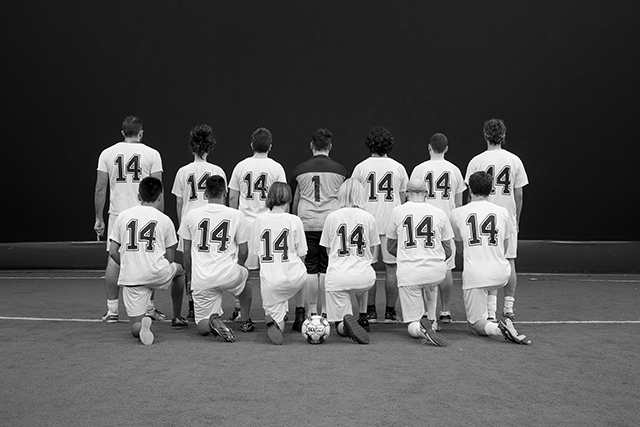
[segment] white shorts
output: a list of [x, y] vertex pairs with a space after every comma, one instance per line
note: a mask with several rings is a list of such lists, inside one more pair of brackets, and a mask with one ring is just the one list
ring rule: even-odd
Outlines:
[[136, 317], [144, 315], [150, 303], [150, 300], [153, 290], [166, 290], [170, 289], [174, 278], [185, 273], [181, 265], [174, 262], [170, 264], [170, 266], [172, 273], [171, 279], [163, 283], [157, 284], [151, 284], [136, 286], [122, 286], [123, 298], [128, 317]]
[[463, 298], [465, 306], [467, 321], [472, 325], [481, 320], [486, 320], [488, 315], [487, 310], [487, 297], [492, 290], [496, 290], [505, 286], [503, 285], [499, 286], [481, 288], [463, 289]]
[[288, 300], [276, 303], [268, 304], [263, 303], [263, 308], [265, 312], [265, 315], [269, 315], [276, 323], [280, 324], [284, 321], [284, 317], [285, 317], [288, 310]]
[[423, 290], [432, 287], [436, 287], [441, 281], [435, 283], [416, 285], [404, 286], [398, 287], [399, 292], [399, 296], [402, 313], [403, 322], [407, 323], [410, 322], [419, 321], [426, 312], [425, 309], [425, 301], [423, 295]]
[[239, 274], [235, 280], [225, 285], [204, 289], [197, 289], [192, 290], [192, 296], [194, 304], [195, 318], [196, 325], [202, 320], [208, 318], [215, 313], [222, 316], [224, 312], [222, 308], [222, 292], [227, 291], [236, 296], [240, 295], [243, 291], [249, 274], [248, 270], [236, 264], [239, 270]]
[[371, 286], [368, 287], [354, 290], [334, 291], [325, 291], [326, 301], [326, 306], [327, 320], [333, 322], [342, 321], [344, 316], [348, 314], [353, 314], [352, 308], [351, 295], [360, 295], [368, 292]]
[[379, 236], [381, 244], [374, 247], [374, 250], [372, 254], [372, 265], [379, 261], [380, 255], [380, 251], [382, 254], [382, 261], [386, 264], [396, 264], [396, 257], [389, 253], [387, 247], [387, 239], [386, 235], [381, 235]]
[[447, 270], [453, 270], [455, 267], [455, 258], [457, 251], [455, 243], [452, 239], [451, 241], [449, 241], [453, 244], [451, 245], [452, 253], [450, 257], [445, 262]]
[[518, 237], [518, 233], [519, 232], [515, 231], [509, 235], [508, 238], [508, 245], [507, 250], [505, 254], [506, 259], [515, 259], [517, 256]]

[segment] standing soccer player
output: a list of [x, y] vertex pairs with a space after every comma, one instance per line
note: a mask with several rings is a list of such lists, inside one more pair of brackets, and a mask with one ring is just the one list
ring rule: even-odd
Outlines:
[[[448, 216], [440, 209], [425, 202], [429, 189], [422, 177], [409, 180], [407, 187], [407, 202], [393, 209], [386, 232], [388, 251], [397, 257], [397, 272], [400, 302], [403, 315], [403, 321], [408, 324], [408, 333], [415, 338], [421, 337], [437, 346], [447, 346], [438, 332], [438, 328], [435, 314], [438, 300], [434, 297], [425, 301], [424, 293], [435, 289], [445, 278], [448, 267], [445, 260], [452, 255], [451, 242], [453, 235]], [[427, 313], [425, 313], [425, 302], [427, 306]]]
[[[349, 337], [359, 344], [369, 344], [369, 322], [367, 316], [367, 302], [369, 289], [374, 285], [376, 276], [372, 263], [374, 246], [381, 244], [375, 218], [364, 210], [366, 198], [364, 188], [359, 180], [351, 178], [344, 181], [338, 193], [339, 209], [328, 215], [323, 228], [320, 244], [328, 249], [329, 259], [325, 285], [327, 320], [336, 323], [336, 330], [340, 335]], [[356, 298], [358, 304], [359, 320], [354, 319], [351, 301], [352, 293]]]
[[[138, 187], [142, 179], [148, 176], [152, 176], [161, 180], [163, 170], [161, 157], [158, 151], [142, 143], [143, 133], [143, 125], [141, 120], [133, 115], [124, 119], [121, 132], [125, 141], [117, 143], [101, 152], [98, 162], [94, 200], [95, 208], [95, 220], [94, 229], [99, 238], [105, 231], [105, 223], [103, 213], [106, 200], [107, 187], [109, 187], [110, 198], [107, 236], [111, 234], [112, 227], [120, 213], [124, 210], [138, 205]], [[109, 323], [118, 323], [118, 299], [119, 289], [118, 285], [119, 267], [109, 255], [105, 275], [105, 284], [107, 300], [107, 311], [101, 319]], [[157, 320], [166, 319], [165, 315], [156, 310], [151, 299], [147, 314]], [[159, 209], [163, 211], [163, 200], [162, 195], [159, 204]], [[107, 252], [111, 243], [107, 240]]]
[[109, 239], [111, 243], [109, 250], [110, 257], [119, 268], [118, 284], [123, 287], [123, 297], [130, 323], [131, 333], [147, 346], [154, 342], [154, 336], [151, 330], [151, 318], [146, 312], [154, 289], [171, 290], [173, 313], [172, 327], [180, 328], [188, 325], [186, 320], [180, 316], [184, 289], [184, 272], [180, 264], [173, 262], [177, 243], [174, 225], [170, 218], [158, 210], [162, 202], [162, 183], [158, 178], [146, 177], [139, 183], [139, 198], [141, 205], [124, 210], [118, 216], [111, 228]]
[[[473, 158], [468, 165], [465, 178], [466, 183], [473, 172], [482, 171], [489, 173], [493, 178], [493, 186], [488, 201], [506, 208], [514, 224], [513, 233], [509, 238], [509, 250], [506, 256], [511, 266], [511, 274], [505, 292], [503, 311], [504, 315], [515, 321], [514, 307], [517, 278], [515, 266], [515, 260], [517, 256], [517, 246], [519, 222], [523, 204], [523, 187], [528, 184], [528, 178], [522, 162], [519, 157], [502, 148], [506, 137], [506, 127], [503, 121], [498, 119], [491, 119], [484, 123], [483, 131], [487, 150]], [[489, 301], [489, 316], [494, 318], [497, 308], [497, 297], [492, 295]]]
[[284, 320], [288, 306], [288, 300], [298, 293], [304, 286], [307, 276], [304, 258], [307, 253], [307, 246], [302, 221], [297, 216], [287, 213], [292, 198], [290, 186], [283, 182], [274, 182], [269, 189], [266, 202], [268, 212], [256, 218], [253, 224], [251, 250], [254, 251], [260, 263], [261, 292], [268, 338], [276, 345], [281, 345], [283, 341]]
[[184, 262], [186, 270], [192, 272], [191, 281], [195, 320], [199, 332], [203, 335], [213, 334], [221, 337], [228, 342], [235, 342], [234, 334], [219, 318], [223, 314], [222, 305], [222, 292], [227, 291], [238, 297], [243, 317], [241, 327], [242, 332], [251, 332], [256, 328], [249, 316], [252, 299], [252, 287], [245, 286], [249, 273], [244, 266], [248, 253], [248, 242], [250, 235], [250, 226], [243, 214], [224, 205], [226, 194], [226, 180], [221, 175], [212, 175], [205, 180], [205, 195], [209, 204], [189, 211], [184, 217], [178, 233], [184, 240]]
[[490, 202], [489, 197], [493, 187], [493, 178], [490, 174], [481, 171], [470, 174], [469, 183], [470, 203], [452, 211], [450, 219], [458, 251], [462, 254], [464, 259], [463, 280], [463, 295], [467, 320], [474, 333], [485, 336], [502, 336], [507, 340], [520, 344], [528, 344], [532, 343], [526, 336], [518, 333], [510, 318], [506, 316], [496, 322], [489, 319], [488, 306], [488, 296], [496, 294], [498, 289], [505, 287], [511, 273], [511, 266], [505, 255], [511, 242], [509, 237], [514, 234], [511, 214], [505, 209]]
[[320, 239], [324, 222], [328, 214], [338, 209], [338, 192], [347, 175], [346, 168], [328, 156], [332, 148], [332, 133], [326, 129], [318, 129], [313, 133], [310, 145], [313, 157], [297, 166], [294, 170], [292, 178], [292, 188], [294, 192], [292, 207], [292, 213], [301, 219], [304, 227], [308, 251], [305, 261], [307, 272], [307, 278], [303, 293], [304, 306], [296, 308], [296, 315], [293, 328], [299, 331], [307, 313], [311, 315], [321, 313], [325, 306], [324, 299], [324, 285], [328, 260], [326, 249], [320, 245]]
[[[405, 192], [408, 179], [407, 173], [403, 165], [387, 156], [394, 147], [394, 140], [392, 134], [383, 127], [375, 127], [370, 132], [365, 142], [371, 153], [370, 157], [358, 164], [354, 169], [352, 177], [357, 179], [366, 186], [368, 198], [365, 209], [375, 217], [378, 230], [382, 233], [379, 239], [381, 243], [374, 251], [372, 262], [377, 262], [381, 254], [386, 271], [385, 282], [386, 303], [385, 314], [385, 323], [396, 323], [401, 321], [395, 309], [398, 293], [396, 273], [396, 261], [394, 256], [388, 253], [384, 232], [392, 209], [404, 202]], [[375, 302], [377, 286], [374, 285], [369, 292], [369, 304], [367, 310], [367, 315], [370, 323], [377, 323], [377, 313]]]
[[[436, 133], [429, 139], [428, 148], [430, 159], [416, 166], [410, 175], [410, 179], [421, 179], [425, 182], [427, 187], [426, 202], [443, 210], [448, 217], [453, 209], [462, 205], [462, 199], [465, 188], [465, 183], [459, 168], [444, 158], [448, 150], [448, 139], [443, 133]], [[431, 298], [436, 299], [436, 293], [439, 288], [441, 307], [439, 318], [441, 323], [450, 323], [452, 319], [449, 307], [450, 296], [453, 284], [453, 278], [452, 271], [455, 266], [455, 245], [452, 245], [453, 254], [447, 258], [447, 270], [445, 278], [439, 286], [431, 291]]]
[[[207, 161], [207, 157], [216, 143], [211, 126], [204, 124], [193, 128], [190, 133], [190, 147], [194, 158], [192, 162], [180, 168], [177, 173], [173, 185], [172, 192], [176, 197], [176, 207], [179, 226], [186, 213], [196, 208], [205, 206], [208, 202], [204, 195], [206, 187], [206, 181], [210, 176], [217, 175], [223, 177], [226, 185], [226, 175], [222, 168]], [[190, 285], [191, 271], [187, 270], [186, 292], [189, 299], [189, 311], [186, 319], [194, 320], [194, 309]], [[183, 240], [180, 238], [177, 250], [183, 253]]]
[[[252, 225], [257, 216], [268, 211], [265, 204], [269, 186], [276, 181], [286, 182], [286, 175], [282, 166], [277, 162], [269, 157], [273, 140], [271, 132], [265, 128], [258, 128], [252, 133], [251, 146], [254, 152], [253, 156], [240, 161], [234, 168], [229, 184], [229, 206], [240, 210]], [[258, 260], [254, 253], [250, 253], [245, 265], [250, 271], [249, 283], [258, 280], [257, 270], [259, 266]], [[241, 314], [237, 307], [229, 320], [234, 320]]]

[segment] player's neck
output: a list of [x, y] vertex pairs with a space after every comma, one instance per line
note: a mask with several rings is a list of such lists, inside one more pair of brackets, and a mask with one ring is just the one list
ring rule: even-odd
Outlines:
[[425, 194], [418, 194], [408, 193], [407, 198], [407, 202], [423, 203], [425, 202], [424, 195]]
[[371, 157], [378, 158], [386, 158], [388, 157], [387, 154], [380, 155], [380, 154], [373, 153], [372, 152]]
[[215, 204], [224, 205], [224, 198], [222, 197], [220, 198], [212, 198], [208, 199], [208, 203], [211, 204]]
[[471, 193], [470, 192], [471, 202], [482, 201], [488, 201], [488, 196], [478, 196]]
[[329, 157], [329, 151], [320, 151], [312, 150], [313, 156], [317, 156], [320, 155], [324, 156]]
[[158, 208], [158, 201], [153, 202], [149, 202], [141, 201], [140, 207], [141, 206], [157, 208], [156, 209]]
[[267, 152], [262, 153], [260, 152], [254, 152], [253, 157], [254, 158], [267, 158], [269, 157], [269, 153]]
[[207, 160], [207, 154], [205, 154], [201, 157], [194, 153], [194, 162], [206, 162]]
[[271, 208], [271, 212], [274, 213], [286, 213], [286, 210], [287, 206], [285, 205], [281, 205], [283, 206], [274, 206]]
[[445, 153], [432, 153], [430, 156], [430, 160], [443, 160], [445, 159], [444, 154]]
[[487, 143], [487, 151], [501, 150], [502, 148], [501, 144], [493, 144]]
[[141, 143], [141, 140], [139, 138], [135, 137], [125, 137], [124, 142], [127, 143]]

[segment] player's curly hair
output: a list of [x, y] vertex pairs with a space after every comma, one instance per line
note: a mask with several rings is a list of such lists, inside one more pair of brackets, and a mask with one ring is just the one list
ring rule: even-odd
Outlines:
[[124, 119], [122, 126], [122, 132], [125, 137], [133, 137], [138, 136], [139, 132], [143, 130], [143, 124], [141, 119], [135, 116], [129, 116]]
[[492, 190], [493, 186], [493, 177], [488, 173], [483, 171], [479, 171], [472, 174], [469, 178], [469, 188], [472, 193], [477, 196], [485, 197], [489, 196]]
[[499, 119], [490, 119], [484, 123], [483, 129], [484, 137], [490, 144], [495, 145], [503, 144], [505, 141], [506, 131], [506, 127], [503, 121]]
[[252, 135], [251, 141], [251, 145], [254, 151], [259, 153], [263, 153], [268, 152], [273, 140], [271, 132], [267, 129], [263, 127], [256, 129]]
[[202, 158], [211, 151], [217, 142], [214, 137], [212, 128], [206, 124], [202, 124], [194, 127], [190, 132], [190, 145], [192, 152], [200, 158]]
[[385, 128], [381, 126], [377, 126], [372, 129], [369, 133], [366, 139], [365, 144], [369, 149], [371, 153], [376, 154], [382, 156], [387, 154], [391, 152], [393, 148], [394, 143], [394, 139], [391, 133]]
[[205, 194], [212, 198], [218, 198], [225, 195], [227, 189], [225, 180], [222, 176], [218, 175], [213, 175], [206, 179], [206, 184]]
[[160, 179], [153, 177], [149, 176], [142, 179], [139, 185], [139, 193], [140, 197], [143, 202], [152, 203], [156, 201], [160, 196], [163, 191], [162, 183]]
[[327, 129], [322, 128], [315, 131], [312, 136], [312, 140], [313, 148], [317, 151], [324, 151], [328, 150], [331, 143], [332, 133]]
[[267, 197], [265, 203], [267, 208], [271, 210], [275, 206], [280, 206], [287, 205], [291, 202], [292, 198], [292, 194], [290, 186], [287, 183], [278, 181], [271, 184], [268, 191]]

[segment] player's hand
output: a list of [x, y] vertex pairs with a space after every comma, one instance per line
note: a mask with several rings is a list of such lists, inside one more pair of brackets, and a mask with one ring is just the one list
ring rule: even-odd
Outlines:
[[104, 234], [105, 229], [105, 225], [104, 221], [100, 219], [96, 219], [94, 226], [94, 230], [99, 238], [101, 236]]

